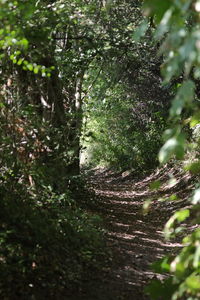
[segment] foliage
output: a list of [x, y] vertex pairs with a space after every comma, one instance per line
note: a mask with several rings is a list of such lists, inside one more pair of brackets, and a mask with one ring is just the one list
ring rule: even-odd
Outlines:
[[[184, 153], [193, 151], [193, 160], [184, 168], [192, 173], [199, 174], [199, 139], [198, 128], [200, 121], [199, 99], [200, 55], [199, 17], [200, 7], [199, 0], [171, 1], [145, 0], [143, 8], [145, 16], [141, 13], [141, 1], [98, 1], [94, 0], [54, 1], [12, 1], [0, 0], [0, 89], [1, 180], [0, 184], [1, 202], [0, 263], [1, 273], [5, 274], [0, 286], [1, 298], [30, 298], [65, 297], [66, 291], [80, 284], [88, 269], [98, 267], [97, 255], [103, 255], [102, 249], [103, 245], [99, 227], [99, 217], [89, 217], [81, 208], [81, 200], [74, 201], [76, 190], [80, 196], [79, 165], [81, 144], [80, 139], [83, 132], [83, 145], [88, 147], [92, 155], [93, 164], [102, 163], [112, 165], [119, 169], [136, 169], [140, 172], [154, 167], [157, 163], [157, 153], [162, 141], [161, 132], [170, 124], [163, 137], [165, 143], [159, 153], [159, 161], [164, 164], [175, 155], [178, 159], [184, 159]], [[199, 228], [183, 239], [183, 248], [175, 258], [164, 259], [159, 265], [160, 270], [170, 272], [173, 276], [160, 286], [156, 281], [149, 290], [155, 299], [160, 292], [173, 299], [184, 297], [199, 298]], [[188, 219], [195, 223], [199, 224], [199, 185], [191, 198], [192, 208], [177, 211], [170, 219], [165, 228], [166, 236], [170, 237], [183, 230], [181, 223]], [[173, 99], [168, 118], [169, 100], [173, 95]], [[86, 130], [82, 130], [84, 118]]]
[[32, 297], [37, 299], [49, 297], [52, 298], [60, 298], [65, 297], [76, 288], [80, 288], [84, 279], [89, 276], [89, 272], [100, 269], [103, 257], [105, 261], [102, 237], [100, 230], [100, 218], [96, 216], [90, 216], [82, 211], [78, 208], [70, 193], [57, 194], [49, 187], [44, 187], [37, 191], [33, 189], [28, 190], [21, 184], [17, 182], [13, 183], [13, 175], [9, 174], [5, 174], [1, 180], [1, 196], [0, 213], [1, 217], [0, 240], [1, 264], [0, 262], [1, 275], [0, 294], [2, 299], [23, 299]]
[[149, 121], [147, 114], [145, 116], [145, 110], [141, 110], [142, 118], [141, 120], [141, 115], [135, 115], [138, 113], [140, 103], [136, 102], [132, 97], [129, 98], [125, 93], [122, 85], [118, 84], [114, 88], [106, 90], [105, 98], [96, 103], [94, 98], [92, 108], [88, 114], [87, 127], [87, 131], [85, 132], [83, 146], [86, 146], [86, 158], [88, 155], [89, 165], [104, 165], [123, 170], [132, 169], [142, 172], [153, 168], [157, 162], [157, 150], [161, 144], [161, 135], [164, 128], [164, 117], [158, 112], [152, 113]]
[[128, 52], [124, 53], [119, 50], [111, 59], [107, 60], [94, 70], [92, 66], [86, 75], [87, 80], [84, 84], [84, 89], [89, 91], [88, 96], [86, 93], [86, 103], [84, 107], [86, 119], [83, 146], [88, 148], [83, 153], [88, 156], [88, 160], [92, 165], [99, 164], [109, 165], [119, 169], [133, 169], [141, 172], [154, 168], [157, 164], [157, 154], [162, 142], [162, 132], [166, 128], [167, 112], [169, 105], [169, 100], [172, 93], [170, 88], [161, 86], [161, 76], [159, 67], [162, 60], [155, 56], [157, 49], [157, 45], [145, 43], [151, 37], [151, 28], [150, 31], [141, 42], [136, 44], [133, 40]]
[[[170, 116], [171, 128], [164, 133], [165, 143], [160, 151], [159, 158], [161, 163], [166, 163], [169, 159], [175, 155], [178, 159], [183, 159], [185, 151], [194, 160], [185, 168], [192, 173], [198, 174], [199, 156], [198, 151], [194, 154], [190, 154], [197, 146], [198, 142], [197, 138], [191, 142], [191, 136], [186, 136], [184, 132], [189, 132], [188, 125], [192, 128], [200, 123], [199, 116], [199, 106], [198, 102], [199, 92], [199, 13], [199, 1], [166, 1], [162, 2], [154, 0], [152, 1], [146, 0], [144, 6], [144, 10], [147, 15], [154, 17], [155, 31], [155, 38], [160, 40], [161, 45], [159, 53], [164, 56], [164, 62], [162, 68], [162, 72], [165, 84], [171, 84], [176, 92], [170, 110]], [[167, 223], [165, 227], [165, 233], [167, 238], [173, 237], [184, 229], [183, 223], [188, 218], [194, 227], [193, 232], [183, 238], [182, 244], [183, 248], [175, 257], [167, 259], [165, 258], [155, 267], [156, 271], [169, 272], [173, 277], [169, 280], [167, 279], [164, 283], [152, 282], [148, 290], [153, 299], [159, 299], [161, 290], [166, 295], [166, 299], [199, 299], [200, 295], [200, 278], [199, 274], [200, 268], [200, 262], [199, 255], [200, 251], [199, 240], [200, 242], [199, 229], [193, 224], [199, 224], [199, 191], [197, 188], [191, 198], [191, 208], [177, 210]]]
[[96, 271], [102, 267], [101, 257], [105, 259], [103, 250], [104, 246], [99, 216], [90, 215], [80, 208], [81, 204], [74, 200], [76, 187], [71, 184], [73, 171], [76, 175], [79, 171], [77, 164], [79, 152], [79, 142], [81, 122], [81, 110], [77, 111], [78, 100], [77, 93], [81, 94], [81, 87], [78, 83], [81, 75], [91, 60], [98, 45], [90, 43], [94, 33], [92, 18], [97, 18], [99, 7], [92, 1], [69, 1], [64, 2], [58, 1], [6, 1], [0, 0], [0, 19], [1, 23], [0, 34], [0, 119], [1, 123], [0, 130], [1, 138], [0, 149], [1, 153], [0, 160], [1, 167], [0, 190], [1, 197], [0, 210], [1, 223], [0, 230], [0, 265], [1, 273], [0, 294], [2, 299], [42, 299], [47, 298], [58, 299], [65, 298], [71, 291], [81, 287], [84, 280], [89, 280], [90, 271]]

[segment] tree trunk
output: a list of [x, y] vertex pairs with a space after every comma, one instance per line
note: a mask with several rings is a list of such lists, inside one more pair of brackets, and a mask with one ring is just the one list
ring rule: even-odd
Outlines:
[[73, 123], [71, 129], [71, 146], [73, 150], [74, 154], [73, 160], [71, 164], [70, 164], [68, 168], [70, 175], [79, 175], [80, 173], [80, 150], [81, 148], [80, 141], [82, 130], [83, 113], [82, 104], [82, 89], [83, 77], [84, 73], [82, 72], [77, 76], [75, 89], [74, 102], [74, 118]]

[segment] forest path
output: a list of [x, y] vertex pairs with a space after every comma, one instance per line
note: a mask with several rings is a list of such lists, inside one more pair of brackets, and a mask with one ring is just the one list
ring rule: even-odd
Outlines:
[[[150, 267], [151, 263], [162, 257], [168, 253], [172, 253], [182, 245], [178, 243], [166, 241], [163, 237], [162, 231], [166, 222], [173, 211], [187, 204], [184, 197], [191, 187], [190, 176], [181, 174], [176, 170], [170, 169], [167, 174], [165, 170], [159, 170], [151, 175], [142, 180], [125, 180], [121, 176], [117, 178], [110, 172], [103, 170], [97, 170], [89, 177], [90, 184], [98, 197], [99, 205], [99, 213], [105, 221], [105, 225], [107, 232], [107, 244], [113, 254], [111, 269], [107, 278], [102, 278], [102, 281], [98, 284], [98, 290], [94, 287], [93, 295], [85, 297], [88, 300], [137, 300], [150, 299], [144, 292], [144, 288], [151, 278], [161, 278], [161, 275], [154, 273]], [[158, 197], [168, 197], [174, 193], [174, 189], [181, 200], [175, 202], [171, 201], [158, 201]], [[149, 184], [158, 179], [163, 183], [162, 187], [157, 191], [153, 191], [149, 189]], [[144, 216], [142, 209], [144, 202], [148, 199], [153, 199], [149, 213]], [[166, 182], [169, 178], [169, 173], [177, 177], [177, 181], [173, 184], [167, 186]]]

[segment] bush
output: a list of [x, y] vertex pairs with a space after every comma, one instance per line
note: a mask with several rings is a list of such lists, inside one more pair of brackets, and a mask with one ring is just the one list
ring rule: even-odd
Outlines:
[[1, 275], [0, 290], [0, 295], [1, 299], [60, 299], [73, 290], [74, 288], [79, 289], [86, 278], [89, 278], [89, 273], [100, 268], [101, 259], [104, 255], [102, 234], [100, 232], [100, 220], [98, 216], [91, 216], [76, 207], [75, 203], [68, 192], [60, 195], [53, 192], [50, 187], [42, 189], [35, 194], [33, 189], [32, 191], [25, 188], [19, 183], [11, 184], [7, 177], [6, 182], [2, 182], [0, 190], [1, 201], [0, 204], [0, 216], [1, 220], [0, 233], [0, 271]]
[[87, 126], [87, 130], [83, 144], [87, 150], [83, 152], [87, 159], [90, 166], [97, 166], [97, 165], [116, 168], [118, 170], [122, 170], [133, 169], [140, 172], [151, 169], [158, 165], [157, 154], [162, 142], [162, 132], [165, 127], [165, 120], [161, 113], [154, 113], [151, 122], [146, 116], [141, 119], [131, 114], [135, 104], [133, 99], [122, 99], [112, 98], [103, 104], [99, 105], [98, 111], [91, 111], [89, 120]]

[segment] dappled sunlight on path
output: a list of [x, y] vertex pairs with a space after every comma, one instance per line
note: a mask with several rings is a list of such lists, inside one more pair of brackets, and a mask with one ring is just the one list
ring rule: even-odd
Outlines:
[[[113, 175], [102, 171], [98, 171], [90, 177], [90, 184], [98, 197], [99, 205], [98, 213], [104, 218], [107, 231], [107, 244], [110, 248], [113, 254], [113, 259], [108, 278], [105, 279], [103, 284], [99, 286], [99, 295], [93, 299], [106, 300], [141, 300], [150, 298], [144, 292], [145, 285], [153, 278], [163, 279], [165, 275], [156, 274], [151, 270], [150, 265], [156, 260], [167, 254], [172, 254], [177, 248], [181, 247], [181, 244], [173, 242], [166, 241], [163, 236], [162, 232], [164, 225], [173, 211], [176, 210], [178, 202], [169, 204], [169, 202], [159, 202], [157, 192], [150, 190], [149, 185], [152, 181], [158, 178], [166, 180], [166, 174], [159, 174], [159, 171], [148, 177], [142, 180], [137, 182], [133, 179], [126, 182], [111, 176]], [[153, 199], [149, 213], [145, 215], [142, 212], [143, 203], [148, 199]], [[170, 194], [170, 189], [166, 185], [160, 193], [163, 195], [166, 193]]]

